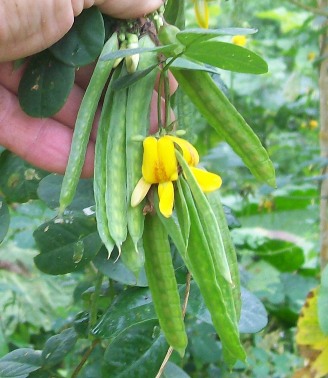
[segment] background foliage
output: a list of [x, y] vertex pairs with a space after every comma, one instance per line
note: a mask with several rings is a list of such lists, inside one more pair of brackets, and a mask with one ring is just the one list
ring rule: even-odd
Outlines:
[[[162, 377], [290, 377], [304, 362], [296, 346], [295, 337], [297, 321], [307, 293], [319, 284], [319, 195], [318, 188], [321, 181], [321, 168], [326, 163], [319, 158], [318, 65], [320, 58], [318, 39], [324, 19], [285, 1], [244, 2], [231, 0], [220, 4], [210, 2], [210, 27], [250, 27], [259, 29], [258, 33], [247, 37], [246, 47], [260, 54], [269, 63], [269, 73], [259, 76], [221, 71], [217, 79], [230, 99], [255, 130], [268, 150], [276, 168], [278, 189], [274, 190], [257, 182], [234, 153], [206, 124], [189, 102], [178, 115], [178, 120], [202, 154], [205, 167], [221, 175], [224, 183], [221, 193], [233, 239], [237, 249], [243, 288], [243, 308], [239, 327], [248, 353], [248, 365], [237, 364], [231, 372], [227, 370], [222, 360], [220, 343], [216, 337], [207, 311], [197, 288], [192, 285], [186, 320], [190, 342], [184, 359], [174, 353]], [[91, 180], [81, 180], [77, 195], [66, 216], [59, 222], [55, 218], [62, 178], [36, 169], [7, 151], [2, 151], [0, 159], [0, 240], [4, 239], [0, 249], [0, 358], [0, 377], [67, 377], [75, 374], [79, 361], [88, 355], [88, 362], [79, 373], [79, 377], [128, 377], [134, 367], [141, 377], [154, 377], [168, 349], [161, 333], [152, 331], [157, 324], [143, 271], [137, 278], [119, 261], [114, 264], [115, 256], [107, 260], [96, 230]], [[172, 251], [182, 298], [185, 284], [184, 268], [177, 254]], [[88, 337], [88, 319], [96, 317], [92, 333], [104, 337], [106, 342], [98, 343]], [[185, 10], [189, 27], [196, 26], [192, 4]], [[63, 47], [59, 45], [51, 48], [56, 57], [62, 56]], [[98, 271], [107, 278], [100, 288]], [[93, 293], [100, 292], [99, 302], [95, 304]], [[175, 101], [183, 101], [183, 95], [178, 91]], [[100, 310], [97, 316], [92, 309], [97, 305]], [[60, 259], [71, 253], [71, 259]]]

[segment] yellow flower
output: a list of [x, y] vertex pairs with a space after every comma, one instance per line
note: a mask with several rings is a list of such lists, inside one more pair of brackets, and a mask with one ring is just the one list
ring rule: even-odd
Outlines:
[[209, 25], [209, 12], [208, 7], [207, 0], [194, 0], [194, 8], [197, 22], [200, 27], [203, 28], [207, 29]]
[[312, 51], [308, 53], [307, 58], [310, 62], [314, 61], [316, 57], [316, 53]]
[[247, 39], [245, 35], [236, 35], [232, 37], [232, 43], [239, 46], [244, 47], [246, 45], [247, 41]]
[[312, 130], [317, 128], [318, 126], [318, 121], [313, 119], [309, 121], [309, 128]]
[[217, 175], [195, 167], [199, 162], [199, 155], [196, 149], [190, 143], [183, 139], [170, 135], [166, 135], [158, 139], [151, 136], [144, 139], [143, 144], [144, 148], [142, 170], [142, 177], [137, 184], [132, 194], [131, 201], [131, 207], [136, 206], [145, 198], [152, 184], [158, 184], [159, 208], [161, 213], [166, 217], [170, 217], [173, 211], [174, 197], [174, 189], [173, 182], [178, 179], [179, 169], [175, 153], [175, 143], [181, 149], [183, 156], [193, 173], [195, 178], [204, 192], [214, 191], [220, 187], [222, 183], [221, 177]]

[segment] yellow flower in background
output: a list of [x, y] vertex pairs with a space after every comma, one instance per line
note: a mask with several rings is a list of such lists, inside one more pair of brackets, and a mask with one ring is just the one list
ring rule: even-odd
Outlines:
[[245, 35], [236, 35], [232, 37], [232, 43], [239, 46], [244, 47], [245, 47], [246, 43], [247, 43], [247, 39]]
[[307, 57], [308, 61], [312, 62], [313, 61], [314, 61], [316, 57], [316, 53], [312, 51], [308, 53]]
[[131, 201], [131, 207], [136, 206], [145, 198], [152, 184], [158, 184], [159, 207], [160, 211], [166, 218], [172, 216], [174, 201], [174, 189], [173, 182], [178, 179], [179, 172], [179, 168], [175, 153], [175, 143], [181, 150], [183, 156], [190, 168], [201, 189], [205, 192], [213, 191], [221, 187], [222, 181], [221, 177], [217, 175], [195, 167], [199, 162], [199, 155], [196, 149], [186, 140], [170, 135], [166, 135], [158, 139], [151, 136], [144, 139], [143, 144], [144, 151], [143, 156], [142, 173], [142, 177], [137, 184], [132, 194]]
[[207, 29], [209, 25], [209, 12], [207, 0], [194, 0], [194, 9], [197, 22], [200, 27], [203, 28]]
[[309, 121], [309, 128], [312, 130], [317, 128], [318, 126], [318, 122], [317, 120], [313, 120], [313, 119]]

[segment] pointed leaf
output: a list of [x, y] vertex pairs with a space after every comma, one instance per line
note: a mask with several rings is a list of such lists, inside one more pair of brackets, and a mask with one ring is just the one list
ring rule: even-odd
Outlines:
[[62, 361], [72, 349], [77, 341], [77, 334], [72, 328], [68, 328], [59, 334], [53, 336], [48, 339], [46, 343], [42, 352], [42, 365], [48, 368], [54, 367]]
[[113, 90], [118, 90], [126, 88], [130, 86], [147, 75], [152, 71], [158, 67], [157, 63], [143, 70], [139, 70], [132, 74], [128, 74], [115, 80], [112, 86]]
[[24, 378], [28, 376], [32, 372], [40, 368], [42, 363], [41, 362], [41, 351], [36, 351], [32, 349], [26, 348], [22, 348], [13, 351], [6, 355], [0, 359], [0, 378]]
[[185, 51], [184, 55], [187, 57], [206, 64], [226, 70], [235, 72], [255, 74], [262, 74], [268, 71], [267, 63], [258, 55], [247, 49], [230, 43], [215, 41], [206, 41], [199, 43], [195, 43], [189, 46]]
[[256, 33], [258, 29], [246, 28], [230, 28], [208, 29], [204, 29], [198, 28], [192, 29], [188, 29], [178, 32], [176, 36], [179, 41], [186, 46], [188, 46], [195, 43], [199, 43], [205, 41], [222, 36], [231, 35], [248, 35]]

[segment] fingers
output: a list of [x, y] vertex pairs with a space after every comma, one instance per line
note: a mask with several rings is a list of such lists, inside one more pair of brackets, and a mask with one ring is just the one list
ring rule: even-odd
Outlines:
[[101, 11], [111, 16], [124, 19], [141, 17], [156, 10], [163, 4], [163, 0], [142, 0], [144, 1], [136, 0], [119, 0], [121, 1], [113, 0], [95, 0], [95, 5], [98, 5]]
[[[29, 117], [21, 110], [16, 97], [4, 87], [0, 86], [0, 144], [7, 148], [32, 164], [48, 171], [59, 173], [64, 173], [69, 154], [72, 137], [72, 130], [55, 120], [51, 119], [37, 119]], [[93, 165], [94, 143], [90, 141], [83, 171], [83, 177], [91, 177], [93, 173]]]

